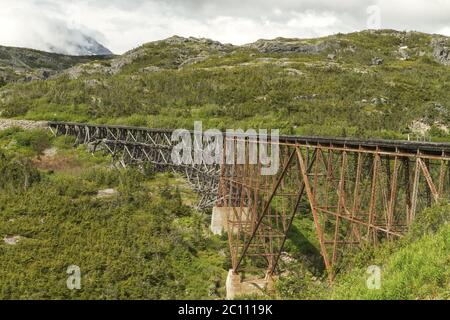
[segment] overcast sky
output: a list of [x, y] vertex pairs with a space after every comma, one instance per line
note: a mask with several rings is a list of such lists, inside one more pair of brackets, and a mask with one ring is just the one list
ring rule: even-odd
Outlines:
[[235, 44], [249, 43], [261, 38], [288, 37], [310, 38], [341, 32], [348, 32], [373, 28], [387, 28], [401, 30], [413, 30], [450, 35], [450, 0], [69, 0], [0, 0], [0, 45], [19, 46], [47, 50], [52, 47], [64, 47], [68, 51], [74, 53], [74, 48], [68, 47], [70, 43], [82, 41], [82, 34], [92, 36], [115, 53], [122, 53], [146, 42], [162, 39], [174, 35], [204, 37]]

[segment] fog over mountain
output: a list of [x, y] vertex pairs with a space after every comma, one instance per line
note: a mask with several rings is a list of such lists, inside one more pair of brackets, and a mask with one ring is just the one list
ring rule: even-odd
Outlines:
[[111, 55], [113, 54], [109, 49], [105, 47], [92, 37], [77, 30], [65, 30], [65, 37], [62, 42], [56, 43], [47, 43], [48, 49], [43, 49], [46, 51], [64, 54], [73, 55], [87, 56], [98, 55]]
[[29, 1], [25, 2], [20, 0], [16, 1], [0, 0], [0, 5], [2, 9], [0, 12], [0, 45], [30, 48], [57, 53], [72, 55], [110, 55], [113, 53], [99, 42], [106, 38], [100, 33], [75, 22], [70, 19], [70, 15], [66, 15], [61, 12], [58, 5], [53, 6], [50, 1]]

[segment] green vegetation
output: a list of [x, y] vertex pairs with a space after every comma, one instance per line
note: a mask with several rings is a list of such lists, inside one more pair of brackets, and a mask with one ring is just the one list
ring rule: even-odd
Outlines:
[[[208, 231], [208, 217], [190, 207], [196, 197], [180, 179], [169, 174], [157, 174], [130, 169], [118, 170], [111, 167], [111, 158], [101, 153], [92, 156], [81, 147], [74, 149], [70, 138], [52, 138], [42, 131], [25, 131], [14, 128], [0, 132], [0, 176], [0, 234], [4, 238], [0, 246], [0, 258], [3, 262], [0, 271], [0, 299], [210, 299], [224, 297], [224, 283], [229, 263], [225, 238], [213, 237]], [[409, 234], [400, 242], [390, 243], [347, 256], [332, 287], [327, 281], [312, 221], [308, 215], [296, 217], [285, 248], [290, 258], [281, 262], [282, 273], [276, 285], [277, 291], [271, 298], [296, 299], [448, 299], [450, 295], [450, 260], [450, 205], [442, 204], [421, 214]], [[82, 289], [73, 291], [66, 288], [67, 268], [70, 264], [80, 266], [82, 273]], [[380, 290], [370, 290], [366, 288], [367, 268], [371, 264], [382, 268], [382, 286]], [[106, 197], [99, 196], [99, 190], [112, 189], [118, 192]], [[49, 156], [44, 146], [58, 151]], [[7, 243], [6, 239], [17, 239], [17, 244]]]
[[[1, 152], [0, 160], [0, 236], [18, 238], [16, 245], [8, 244], [1, 239], [0, 250], [0, 299], [210, 299], [223, 296], [223, 283], [226, 273], [224, 269], [225, 258], [218, 253], [225, 243], [208, 234], [204, 215], [193, 210], [186, 204], [193, 196], [183, 184], [175, 186], [175, 177], [168, 175], [148, 176], [133, 169], [119, 170], [109, 168], [110, 162], [109, 157], [98, 155], [94, 158], [81, 149], [71, 150], [70, 142], [60, 138], [51, 141], [52, 146], [58, 146], [58, 154], [47, 158], [43, 154], [39, 158], [26, 156], [34, 153], [34, 145], [23, 131], [15, 130], [1, 136], [0, 141], [9, 144], [16, 140], [15, 151]], [[71, 291], [66, 287], [67, 269], [71, 265], [80, 266], [82, 274], [82, 289]], [[106, 188], [114, 188], [119, 193], [104, 198], [97, 196], [98, 191]], [[51, 167], [45, 170], [35, 169], [46, 165]], [[65, 165], [56, 165], [56, 159]]]
[[[427, 210], [416, 221], [412, 229], [406, 238], [396, 243], [386, 243], [377, 248], [368, 249], [356, 255], [347, 257], [344, 268], [339, 273], [331, 287], [325, 279], [315, 277], [302, 263], [295, 262], [288, 266], [288, 275], [281, 278], [277, 284], [281, 298], [322, 299], [450, 299], [450, 205], [443, 204]], [[381, 270], [381, 288], [373, 290], [368, 289], [366, 282], [370, 275], [367, 272], [367, 268], [373, 265], [379, 266]]]
[[[319, 50], [298, 52], [270, 50], [257, 44], [241, 47], [228, 46], [205, 40], [176, 38], [150, 43], [114, 59], [92, 62], [74, 67], [55, 79], [21, 84], [9, 84], [0, 89], [0, 109], [3, 117], [91, 122], [174, 128], [192, 128], [194, 120], [202, 120], [205, 127], [224, 128], [278, 128], [287, 134], [397, 138], [416, 137], [449, 140], [450, 110], [450, 67], [437, 63], [433, 57], [432, 36], [426, 34], [381, 31], [337, 35], [315, 40], [280, 39], [273, 42], [267, 41], [269, 48], [293, 44], [297, 46], [318, 45]], [[382, 65], [371, 65], [374, 58], [384, 59]], [[414, 122], [419, 124], [419, 129], [413, 127]]]
[[[20, 119], [89, 122], [165, 128], [192, 128], [194, 121], [202, 120], [205, 128], [276, 128], [286, 134], [426, 139], [450, 142], [450, 66], [438, 63], [433, 55], [432, 35], [381, 30], [307, 40], [278, 39], [237, 47], [202, 39], [187, 39], [176, 37], [144, 45], [121, 56], [105, 58], [69, 57], [16, 48], [0, 48], [0, 116]], [[44, 131], [13, 128], [0, 132], [0, 239], [0, 299], [28, 298], [43, 299], [211, 299], [224, 297], [224, 281], [230, 265], [226, 239], [212, 236], [207, 229], [208, 216], [191, 208], [196, 198], [179, 177], [168, 174], [155, 174], [152, 170], [116, 169], [107, 155], [99, 153], [92, 156], [83, 147], [73, 148], [71, 138], [54, 138]], [[347, 256], [332, 286], [327, 282], [311, 217], [305, 215], [296, 218], [285, 246], [286, 254], [280, 264], [282, 272], [273, 298], [302, 299], [450, 299], [450, 248], [449, 205], [443, 204], [425, 212], [406, 238], [396, 243], [384, 243], [380, 247]], [[67, 269], [71, 265], [80, 266], [82, 274], [82, 289], [73, 291], [66, 289]], [[382, 268], [382, 286], [380, 290], [367, 290], [367, 268], [371, 264]], [[101, 195], [106, 188], [114, 192]], [[305, 203], [302, 212], [309, 212]]]

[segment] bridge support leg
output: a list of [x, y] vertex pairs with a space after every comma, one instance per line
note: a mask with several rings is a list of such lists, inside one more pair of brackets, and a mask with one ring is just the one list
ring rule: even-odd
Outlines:
[[238, 298], [242, 296], [262, 296], [268, 293], [273, 290], [273, 285], [274, 281], [273, 277], [269, 276], [263, 279], [243, 279], [241, 274], [237, 274], [230, 270], [227, 277], [226, 284], [226, 300], [232, 300]]

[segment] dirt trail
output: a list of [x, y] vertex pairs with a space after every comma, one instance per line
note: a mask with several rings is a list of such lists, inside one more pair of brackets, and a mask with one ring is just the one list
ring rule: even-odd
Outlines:
[[23, 120], [3, 119], [0, 118], [0, 130], [3, 130], [14, 127], [19, 127], [27, 130], [34, 129], [43, 129], [48, 127], [48, 123], [45, 121], [37, 121]]

